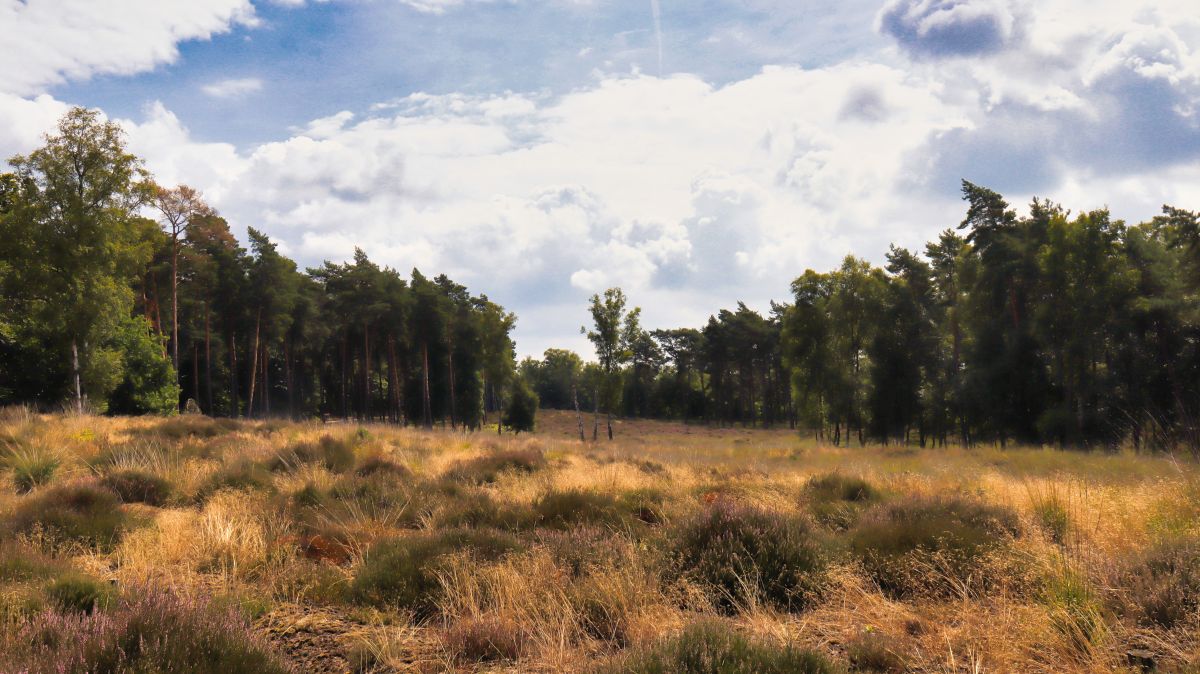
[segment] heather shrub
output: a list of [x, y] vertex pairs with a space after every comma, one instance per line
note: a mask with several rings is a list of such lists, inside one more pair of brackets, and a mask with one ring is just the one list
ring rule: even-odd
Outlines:
[[346, 439], [339, 439], [329, 435], [325, 435], [315, 442], [300, 442], [280, 452], [268, 462], [267, 467], [273, 471], [290, 470], [302, 464], [315, 463], [323, 466], [330, 471], [336, 473], [343, 473], [354, 467], [356, 460], [353, 443]]
[[90, 481], [49, 487], [25, 498], [6, 519], [4, 528], [13, 533], [32, 533], [38, 529], [59, 542], [76, 542], [102, 549], [112, 548], [127, 527], [126, 517], [120, 509], [116, 494]]
[[108, 608], [114, 597], [114, 590], [110, 585], [92, 577], [77, 573], [68, 573], [57, 578], [46, 587], [45, 592], [51, 603], [61, 611], [85, 613], [89, 614], [98, 609], [102, 610]]
[[456, 663], [467, 664], [517, 660], [524, 654], [528, 646], [529, 636], [526, 630], [510, 617], [485, 616], [473, 618], [469, 618], [457, 621], [442, 631], [441, 638], [444, 649]]
[[776, 646], [755, 642], [736, 633], [731, 627], [717, 621], [706, 621], [692, 625], [677, 637], [663, 641], [653, 646], [631, 652], [596, 670], [600, 674], [834, 674], [843, 670], [816, 652], [789, 646]]
[[434, 520], [438, 528], [491, 528], [512, 531], [516, 531], [532, 526], [537, 516], [530, 508], [498, 502], [488, 494], [475, 492], [443, 499], [434, 511]]
[[390, 460], [378, 454], [373, 454], [363, 459], [354, 470], [355, 475], [361, 477], [366, 477], [378, 474], [386, 474], [402, 478], [410, 478], [412, 475], [411, 471], [406, 467]]
[[872, 485], [862, 478], [848, 476], [838, 473], [830, 473], [810, 480], [803, 490], [810, 510], [817, 521], [830, 529], [841, 531], [846, 530], [853, 526], [864, 508], [880, 499], [880, 494]]
[[531, 473], [545, 467], [546, 461], [542, 451], [533, 448], [523, 449], [499, 450], [473, 459], [456, 462], [443, 476], [452, 481], [476, 485], [494, 483], [500, 475], [506, 472]]
[[877, 672], [891, 674], [899, 674], [905, 671], [904, 661], [898, 652], [898, 647], [893, 639], [876, 630], [867, 630], [846, 642], [846, 654], [853, 672]]
[[673, 561], [678, 573], [708, 588], [717, 607], [729, 613], [757, 600], [784, 610], [801, 610], [809, 604], [822, 585], [825, 574], [825, 559], [812, 532], [802, 521], [773, 512], [725, 501], [718, 501], [677, 528], [672, 537]]
[[247, 459], [241, 459], [223, 467], [207, 481], [198, 494], [199, 500], [205, 500], [214, 493], [223, 489], [247, 491], [274, 491], [272, 475], [261, 465]]
[[158, 475], [145, 471], [130, 469], [113, 471], [103, 476], [100, 481], [101, 485], [115, 493], [123, 502], [130, 503], [138, 502], [160, 507], [171, 497], [172, 485], [168, 480]]
[[198, 415], [182, 415], [168, 418], [152, 426], [140, 430], [140, 434], [146, 436], [155, 436], [175, 440], [194, 438], [204, 439], [218, 436], [238, 430], [240, 426], [238, 421], [231, 419], [216, 419]]
[[270, 651], [263, 640], [251, 632], [236, 612], [218, 610], [206, 604], [179, 598], [163, 591], [136, 587], [109, 610], [86, 614], [45, 611], [31, 618], [3, 644], [7, 659], [0, 671], [40, 673], [63, 672], [170, 672], [174, 674], [207, 674], [213, 672], [233, 674], [267, 674], [290, 671], [286, 664]]
[[519, 545], [513, 537], [499, 532], [471, 530], [452, 530], [448, 531], [422, 533], [382, 541], [371, 548], [364, 563], [357, 571], [350, 587], [350, 596], [355, 602], [381, 607], [410, 609], [419, 620], [433, 615], [441, 589], [437, 574], [441, 563], [447, 556], [457, 552], [465, 552], [478, 560], [493, 560], [517, 549]]
[[1117, 589], [1116, 606], [1124, 613], [1133, 617], [1142, 625], [1171, 628], [1194, 621], [1200, 608], [1200, 539], [1192, 536], [1165, 540], [1138, 554], [1120, 566], [1113, 583]]
[[1018, 518], [1010, 509], [961, 498], [930, 498], [916, 497], [888, 505], [877, 506], [867, 513], [851, 533], [849, 543], [850, 551], [860, 559], [866, 572], [884, 590], [896, 598], [926, 592], [937, 594], [960, 588], [965, 582], [984, 582], [986, 574], [979, 574], [979, 564], [985, 555], [1003, 545], [1008, 538], [1019, 534]]
[[549, 491], [540, 496], [533, 504], [533, 510], [536, 515], [538, 525], [547, 528], [564, 529], [583, 524], [617, 526], [629, 520], [628, 516], [615, 497], [609, 494], [581, 489], [569, 489], [558, 491]]

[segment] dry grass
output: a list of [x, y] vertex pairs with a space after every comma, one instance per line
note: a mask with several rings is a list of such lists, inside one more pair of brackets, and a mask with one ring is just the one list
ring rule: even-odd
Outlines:
[[[545, 413], [534, 436], [467, 435], [371, 425], [49, 416], [4, 409], [0, 414], [0, 448], [15, 458], [0, 466], [0, 545], [39, 561], [46, 572], [8, 571], [0, 558], [0, 637], [9, 638], [52, 600], [46, 591], [54, 579], [76, 572], [114, 585], [116, 593], [150, 585], [236, 605], [297, 668], [378, 671], [593, 671], [712, 619], [766, 647], [801, 647], [856, 671], [973, 672], [1133, 672], [1129, 653], [1151, 657], [1164, 672], [1200, 666], [1200, 559], [1200, 471], [1191, 463], [1163, 456], [1067, 453], [1038, 448], [920, 449], [827, 447], [794, 432], [636, 421], [618, 422], [616, 442], [579, 443], [573, 414]], [[677, 569], [680, 532], [711, 508], [734, 507], [772, 514], [788, 531], [805, 532], [827, 562], [804, 602], [771, 602], [749, 590], [730, 604], [700, 576]], [[121, 540], [104, 546], [69, 540], [26, 519], [14, 530], [12, 513], [62, 484], [113, 484], [117, 474], [152, 476], [165, 495], [152, 504], [124, 502]], [[386, 602], [360, 602], [353, 588], [381, 542], [396, 547], [444, 533], [456, 542], [404, 560], [427, 585], [421, 610]], [[949, 502], [968, 520], [976, 507], [1005, 525], [906, 533], [903, 512], [934, 513]], [[880, 583], [872, 546], [889, 546], [888, 568], [906, 581], [902, 592]], [[17, 480], [18, 467], [51, 456], [55, 468]], [[748, 589], [756, 585], [758, 565], [731, 564]], [[512, 541], [501, 548], [482, 550], [489, 540]], [[937, 543], [907, 544], [920, 534]]]

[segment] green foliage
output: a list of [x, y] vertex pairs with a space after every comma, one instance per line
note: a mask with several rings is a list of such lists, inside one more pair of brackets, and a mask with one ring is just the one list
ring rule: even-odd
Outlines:
[[210, 672], [225, 672], [231, 674], [272, 674], [289, 672], [290, 668], [232, 610], [222, 611], [203, 603], [182, 599], [154, 588], [133, 588], [110, 609], [86, 614], [49, 611], [37, 615], [0, 643], [0, 648], [15, 671], [48, 672], [171, 672], [181, 674], [206, 674]]
[[638, 650], [619, 658], [611, 664], [596, 670], [599, 674], [834, 674], [845, 671], [817, 653], [792, 646], [780, 647], [754, 642], [738, 634], [725, 623], [710, 621], [692, 624], [680, 635], [648, 648]]
[[708, 588], [716, 605], [726, 612], [733, 612], [757, 601], [784, 610], [800, 610], [810, 605], [824, 584], [826, 561], [812, 532], [801, 521], [776, 513], [720, 500], [679, 526], [671, 535], [672, 559], [678, 572]]
[[65, 542], [76, 542], [102, 549], [108, 549], [115, 545], [128, 525], [115, 494], [93, 482], [79, 482], [48, 487], [24, 498], [4, 519], [3, 525], [9, 532], [28, 534], [40, 530], [55, 539]]
[[173, 489], [170, 481], [156, 474], [141, 470], [131, 469], [124, 469], [107, 473], [100, 479], [100, 484], [114, 493], [125, 503], [143, 503], [155, 506], [161, 506], [165, 504], [172, 494]]
[[538, 397], [528, 385], [522, 380], [518, 380], [512, 390], [504, 413], [503, 424], [518, 434], [523, 431], [533, 432], [535, 425], [536, 415], [539, 404]]
[[109, 396], [108, 412], [118, 414], [172, 414], [178, 409], [180, 392], [175, 372], [170, 360], [165, 354], [161, 339], [153, 335], [149, 322], [143, 317], [133, 317], [121, 325], [114, 339], [122, 358], [123, 380]]
[[57, 578], [46, 587], [45, 591], [52, 604], [60, 610], [66, 612], [76, 612], [90, 614], [95, 610], [106, 610], [115, 598], [115, 592], [110, 585], [92, 577], [76, 573], [68, 573]]
[[418, 534], [382, 541], [371, 548], [364, 563], [357, 571], [349, 590], [350, 596], [356, 602], [375, 606], [409, 609], [420, 619], [428, 618], [436, 610], [440, 589], [437, 573], [440, 563], [449, 555], [461, 552], [470, 554], [481, 560], [496, 559], [519, 548], [517, 542], [511, 536], [497, 532], [472, 530], [450, 530]]
[[[850, 549], [862, 562], [867, 573], [885, 591], [901, 597], [928, 591], [947, 591], [944, 581], [965, 582], [973, 576], [980, 578], [978, 564], [984, 555], [1004, 544], [1005, 540], [1020, 533], [1018, 518], [1011, 510], [961, 498], [913, 498], [877, 507], [865, 515], [850, 535]], [[932, 559], [933, 566], [922, 565]]]

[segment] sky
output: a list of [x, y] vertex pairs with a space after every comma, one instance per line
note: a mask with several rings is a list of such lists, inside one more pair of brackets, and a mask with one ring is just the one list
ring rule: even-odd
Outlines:
[[522, 356], [561, 346], [592, 355], [579, 327], [588, 322], [587, 297], [617, 284], [642, 309], [646, 328], [701, 326], [709, 315], [742, 301], [760, 311], [789, 297], [789, 283], [806, 269], [829, 270], [849, 252], [879, 264], [892, 243], [916, 249], [964, 217], [959, 191], [962, 178], [1002, 191], [1018, 207], [1038, 195], [1077, 211], [1106, 207], [1129, 223], [1149, 219], [1165, 204], [1200, 210], [1200, 11], [1191, 0], [384, 0], [0, 0], [0, 157], [30, 151], [72, 104], [97, 108], [126, 127], [130, 145], [162, 184], [197, 187], [243, 237], [247, 225], [263, 230], [303, 267], [350, 259], [357, 245], [382, 266], [446, 275], [518, 313], [515, 337]]

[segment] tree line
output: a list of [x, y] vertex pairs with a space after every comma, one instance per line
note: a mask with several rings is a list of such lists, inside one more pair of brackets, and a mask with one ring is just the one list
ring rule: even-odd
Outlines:
[[1021, 443], [1073, 447], [1200, 448], [1200, 214], [1165, 205], [1161, 215], [1134, 226], [1112, 218], [1105, 208], [1073, 215], [1058, 204], [1036, 198], [1021, 217], [1000, 194], [964, 180], [965, 219], [917, 252], [892, 246], [882, 268], [850, 255], [828, 273], [809, 270], [793, 281], [791, 302], [772, 303], [767, 317], [742, 305], [721, 311], [700, 328], [645, 331], [618, 288], [591, 299], [600, 363], [587, 365], [573, 352], [553, 349], [520, 364], [520, 372], [548, 407], [570, 408], [580, 396], [584, 405], [634, 416], [803, 428], [832, 443], [996, 444]]
[[78, 107], [65, 115], [41, 148], [10, 160], [11, 171], [0, 175], [0, 402], [53, 406], [67, 400], [72, 408], [123, 413], [172, 412], [187, 403], [210, 415], [266, 417], [327, 415], [478, 430], [489, 412], [506, 410], [514, 428], [530, 428], [536, 401], [515, 375], [514, 314], [443, 275], [429, 279], [414, 269], [408, 277], [374, 263], [359, 249], [351, 262], [301, 270], [263, 233], [249, 227], [249, 250], [241, 246], [227, 222], [191, 187], [159, 187], [126, 147], [120, 126]]

